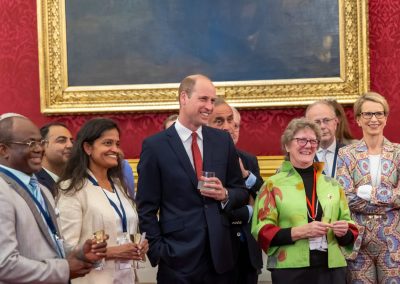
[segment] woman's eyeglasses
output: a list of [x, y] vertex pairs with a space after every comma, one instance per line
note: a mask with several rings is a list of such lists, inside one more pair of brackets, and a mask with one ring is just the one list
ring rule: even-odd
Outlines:
[[294, 138], [291, 140], [296, 140], [298, 145], [302, 147], [306, 146], [308, 142], [313, 147], [317, 147], [319, 144], [319, 140], [315, 139], [299, 138]]
[[374, 116], [378, 119], [381, 119], [385, 117], [385, 112], [383, 111], [380, 111], [376, 112], [361, 112], [361, 116], [365, 119], [372, 119], [373, 115]]

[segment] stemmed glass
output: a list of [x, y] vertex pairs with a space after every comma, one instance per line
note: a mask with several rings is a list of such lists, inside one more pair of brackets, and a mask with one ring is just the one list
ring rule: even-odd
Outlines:
[[[146, 232], [145, 232], [142, 234], [138, 233], [130, 234], [130, 238], [133, 244], [134, 243], [138, 245], [140, 244], [144, 241], [146, 234]], [[139, 261], [134, 261], [134, 265], [133, 263], [135, 269], [143, 268], [145, 267], [144, 265], [145, 259], [143, 259]]]
[[[96, 241], [96, 243], [100, 243], [106, 240], [106, 235], [105, 230], [103, 217], [101, 214], [97, 214], [93, 220], [93, 237]], [[102, 270], [104, 266], [104, 258], [100, 260], [96, 261], [93, 266], [95, 270]]]

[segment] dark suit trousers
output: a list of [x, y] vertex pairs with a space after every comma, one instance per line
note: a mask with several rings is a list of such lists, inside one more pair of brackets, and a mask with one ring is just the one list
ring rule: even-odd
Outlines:
[[230, 284], [235, 283], [234, 276], [234, 271], [232, 270], [222, 274], [218, 274], [215, 270], [211, 259], [211, 255], [208, 247], [205, 252], [198, 252], [203, 254], [202, 259], [199, 263], [195, 270], [188, 273], [184, 273], [170, 267], [161, 259], [158, 265], [157, 283], [162, 284]]

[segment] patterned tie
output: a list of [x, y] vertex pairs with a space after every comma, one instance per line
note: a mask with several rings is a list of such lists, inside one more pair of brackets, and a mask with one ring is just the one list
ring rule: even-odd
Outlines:
[[323, 152], [323, 156], [322, 158], [324, 159], [322, 159], [324, 163], [324, 169], [325, 175], [330, 176], [329, 166], [328, 163], [327, 159], [327, 155], [329, 151], [328, 149], [324, 149]]
[[34, 196], [38, 202], [39, 202], [43, 209], [47, 212], [47, 209], [46, 204], [42, 195], [41, 192], [37, 178], [33, 175], [30, 180], [29, 183], [29, 184], [31, 187], [32, 191], [31, 191]]
[[192, 148], [193, 161], [197, 177], [197, 178], [201, 177], [202, 173], [202, 163], [203, 165], [201, 154], [197, 141], [197, 134], [196, 132], [192, 132], [192, 141], [191, 150]]

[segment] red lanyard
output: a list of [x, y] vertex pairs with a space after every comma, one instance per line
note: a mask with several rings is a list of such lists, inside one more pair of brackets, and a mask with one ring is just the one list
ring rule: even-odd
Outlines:
[[312, 195], [312, 199], [311, 203], [307, 196], [307, 193], [306, 195], [306, 199], [307, 203], [310, 213], [312, 219], [315, 220], [316, 216], [316, 210], [315, 206], [316, 196], [316, 171], [314, 168], [313, 183]]

